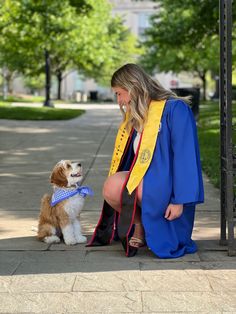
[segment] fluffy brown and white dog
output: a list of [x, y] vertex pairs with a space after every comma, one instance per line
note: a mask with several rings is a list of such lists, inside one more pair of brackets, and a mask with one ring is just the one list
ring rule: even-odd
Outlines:
[[82, 173], [82, 167], [80, 163], [71, 162], [70, 160], [62, 160], [56, 164], [51, 174], [50, 178], [53, 185], [54, 193], [50, 195], [49, 194], [45, 194], [42, 199], [38, 227], [38, 232], [37, 237], [38, 239], [47, 243], [60, 243], [60, 237], [62, 234], [65, 244], [69, 245], [73, 245], [77, 243], [84, 243], [87, 241], [86, 237], [82, 235], [80, 226], [79, 215], [84, 204], [84, 199], [87, 193], [83, 189], [88, 187], [80, 187], [80, 184], [83, 178]]

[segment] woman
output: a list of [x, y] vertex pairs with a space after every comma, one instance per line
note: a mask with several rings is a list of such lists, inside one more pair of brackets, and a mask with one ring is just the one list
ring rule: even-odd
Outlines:
[[121, 240], [127, 256], [134, 256], [139, 248], [145, 244], [160, 258], [174, 258], [182, 256], [187, 253], [194, 253], [198, 249], [191, 237], [194, 220], [195, 204], [203, 202], [204, 196], [200, 160], [195, 121], [190, 108], [185, 102], [189, 102], [189, 98], [180, 98], [170, 91], [165, 89], [148, 75], [136, 64], [126, 64], [114, 73], [111, 80], [111, 86], [116, 95], [124, 120], [118, 131], [109, 175], [103, 187], [104, 204], [101, 216], [91, 241], [88, 245], [103, 245], [110, 244], [114, 237]]

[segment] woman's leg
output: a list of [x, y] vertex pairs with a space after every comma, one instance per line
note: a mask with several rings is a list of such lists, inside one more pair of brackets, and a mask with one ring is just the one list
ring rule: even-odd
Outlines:
[[123, 186], [125, 181], [128, 174], [127, 170], [122, 172], [118, 172], [108, 177], [104, 183], [103, 190], [103, 196], [107, 203], [112, 206], [115, 210], [119, 212], [121, 211], [120, 204], [120, 198]]
[[[120, 198], [123, 186], [128, 174], [127, 170], [122, 172], [118, 172], [111, 176], [107, 178], [104, 184], [103, 191], [103, 196], [107, 203], [112, 206], [115, 210], [119, 212], [121, 211], [120, 202]], [[141, 216], [141, 212], [142, 190], [142, 185], [143, 183], [142, 180], [138, 187], [138, 191], [137, 200], [138, 203], [136, 207], [135, 217], [134, 218], [135, 230], [133, 236], [133, 238], [137, 238], [143, 240], [144, 236], [144, 230], [142, 225]], [[133, 243], [135, 241], [132, 241], [132, 245], [137, 247], [141, 245]]]

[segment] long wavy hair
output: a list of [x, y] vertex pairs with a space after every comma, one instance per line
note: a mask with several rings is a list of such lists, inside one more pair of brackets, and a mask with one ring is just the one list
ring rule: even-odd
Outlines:
[[[126, 64], [117, 70], [116, 70], [112, 76], [111, 81], [111, 87], [119, 87], [123, 89], [127, 90], [130, 96], [131, 100], [129, 104], [130, 110], [129, 119], [126, 126], [129, 131], [133, 127], [139, 132], [141, 132], [147, 119], [148, 111], [149, 104], [151, 100], [165, 100], [169, 98], [181, 99], [188, 103], [190, 102], [191, 97], [178, 97], [174, 92], [167, 90], [156, 80], [155, 80], [149, 75], [139, 66], [135, 64]], [[123, 117], [125, 119], [126, 114], [122, 106], [120, 106]]]

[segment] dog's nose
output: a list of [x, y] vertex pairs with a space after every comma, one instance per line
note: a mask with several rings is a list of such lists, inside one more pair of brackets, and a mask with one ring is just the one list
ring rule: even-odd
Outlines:
[[77, 166], [80, 167], [81, 167], [81, 163], [78, 163]]

